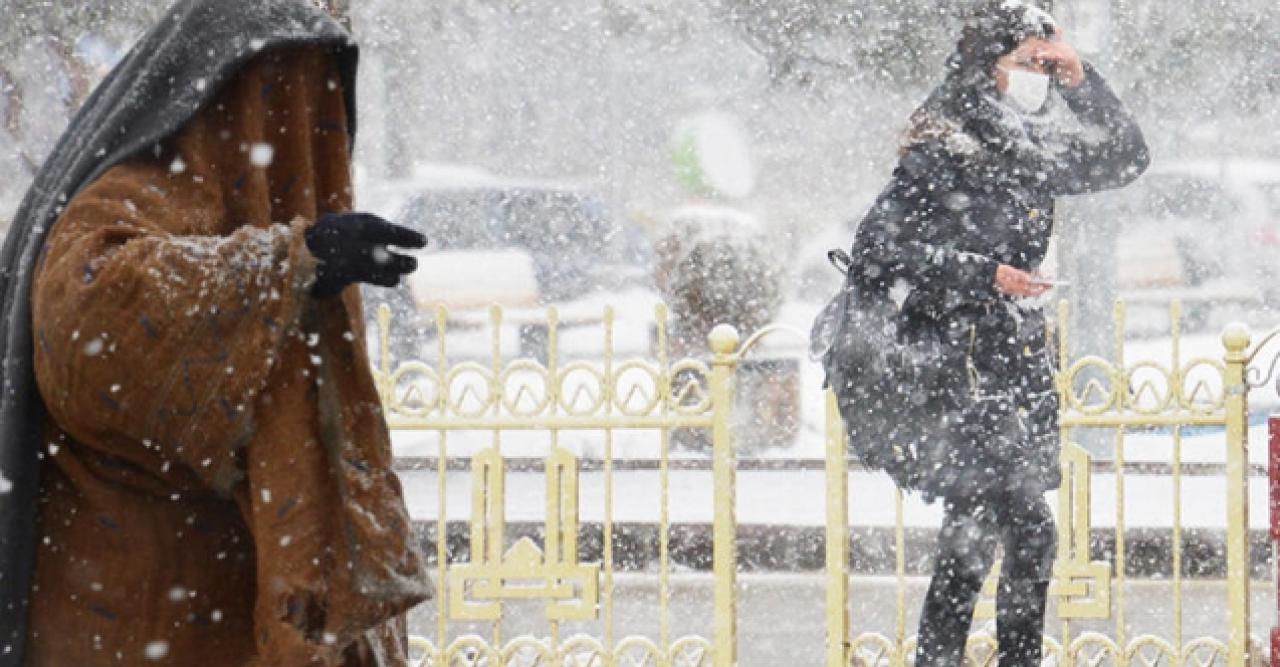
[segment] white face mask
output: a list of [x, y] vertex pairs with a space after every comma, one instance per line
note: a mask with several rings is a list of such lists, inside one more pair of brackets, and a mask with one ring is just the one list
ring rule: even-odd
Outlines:
[[1021, 69], [1012, 69], [1001, 67], [1007, 77], [1007, 89], [1003, 96], [1012, 102], [1020, 109], [1027, 113], [1036, 113], [1042, 109], [1047, 99], [1051, 81], [1048, 75]]

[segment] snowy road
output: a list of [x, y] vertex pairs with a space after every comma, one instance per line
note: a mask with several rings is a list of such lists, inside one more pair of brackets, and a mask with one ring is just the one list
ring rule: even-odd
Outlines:
[[[825, 580], [821, 574], [781, 575], [745, 575], [740, 576], [740, 666], [745, 667], [815, 666], [823, 664]], [[1163, 581], [1139, 580], [1128, 583], [1125, 592], [1131, 605], [1126, 618], [1129, 639], [1147, 632], [1170, 640], [1173, 636], [1173, 600], [1171, 584]], [[640, 634], [656, 639], [659, 631], [656, 576], [648, 575], [618, 575], [616, 616], [619, 635]], [[707, 575], [682, 574], [673, 576], [671, 625], [673, 638], [689, 634], [710, 637], [712, 581]], [[894, 637], [896, 619], [894, 582], [891, 578], [854, 578], [850, 590], [854, 635], [871, 630]], [[1217, 581], [1195, 581], [1184, 584], [1184, 638], [1188, 641], [1205, 635], [1226, 639], [1226, 596], [1224, 583]], [[536, 606], [513, 608], [503, 628], [504, 639], [524, 633], [545, 637], [548, 630]], [[1252, 589], [1253, 635], [1265, 638], [1274, 620], [1274, 601], [1269, 584], [1256, 583]], [[919, 603], [928, 580], [916, 577], [907, 579], [907, 636], [914, 634]], [[415, 609], [409, 620], [413, 633], [434, 638], [436, 617], [434, 604]], [[1114, 636], [1115, 620], [1103, 622], [1073, 623], [1073, 636], [1090, 629]], [[563, 638], [579, 632], [600, 636], [599, 623], [576, 623], [561, 628]], [[488, 625], [453, 625], [453, 632], [492, 636]], [[1052, 603], [1048, 626], [1051, 636], [1059, 636], [1061, 626], [1053, 612]]]

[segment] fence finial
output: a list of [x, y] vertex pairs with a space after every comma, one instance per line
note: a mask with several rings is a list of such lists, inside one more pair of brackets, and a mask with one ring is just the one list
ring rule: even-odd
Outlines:
[[737, 350], [740, 340], [740, 335], [736, 328], [731, 325], [725, 324], [715, 326], [708, 336], [708, 341], [713, 352], [718, 355], [725, 356], [734, 354]]
[[1222, 340], [1230, 355], [1243, 355], [1249, 346], [1251, 341], [1250, 331], [1246, 325], [1239, 323], [1232, 323], [1226, 327], [1222, 335]]

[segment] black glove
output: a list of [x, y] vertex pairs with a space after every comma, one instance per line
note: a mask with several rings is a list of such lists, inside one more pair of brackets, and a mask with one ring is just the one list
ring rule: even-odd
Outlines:
[[384, 287], [396, 287], [402, 276], [417, 270], [417, 261], [412, 257], [391, 252], [386, 246], [415, 249], [426, 247], [427, 240], [424, 235], [409, 228], [391, 223], [373, 214], [348, 212], [323, 214], [305, 233], [306, 247], [319, 262], [316, 271], [316, 281], [312, 289], [312, 296], [322, 299], [336, 296], [347, 286], [357, 282], [367, 283]]

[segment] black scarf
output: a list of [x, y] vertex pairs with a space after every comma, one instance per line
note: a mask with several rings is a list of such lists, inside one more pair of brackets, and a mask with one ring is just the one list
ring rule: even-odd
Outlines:
[[1021, 166], [1020, 172], [1031, 174], [1045, 170], [1036, 166], [1058, 159], [1066, 150], [1070, 140], [1085, 131], [1056, 88], [1051, 88], [1044, 107], [1036, 113], [1023, 112], [1002, 99], [991, 73], [962, 66], [960, 55], [953, 55], [948, 62], [948, 76], [911, 115], [900, 149], [904, 156], [916, 150], [950, 158], [975, 175], [1007, 174], [1009, 165]]
[[45, 409], [34, 379], [30, 288], [48, 231], [71, 198], [110, 168], [150, 149], [180, 130], [258, 52], [303, 44], [333, 48], [338, 54], [347, 97], [350, 136], [354, 137], [357, 51], [350, 34], [318, 7], [306, 0], [179, 0], [93, 92], [43, 165], [18, 210], [0, 254], [0, 343], [2, 347], [0, 406], [0, 666], [23, 665], [39, 486], [39, 464]]

